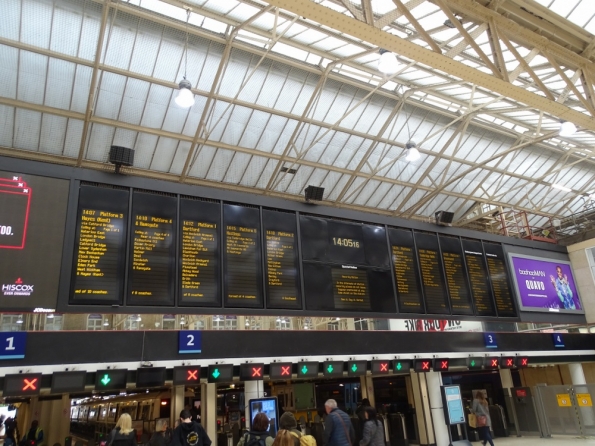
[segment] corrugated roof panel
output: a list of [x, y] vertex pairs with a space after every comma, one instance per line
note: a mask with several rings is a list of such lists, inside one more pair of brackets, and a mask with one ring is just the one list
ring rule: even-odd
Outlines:
[[37, 151], [39, 142], [41, 121], [42, 113], [17, 108], [15, 114], [14, 131], [13, 140], [14, 148], [24, 149], [30, 151]]
[[135, 167], [147, 169], [152, 169], [152, 165], [155, 155], [155, 150], [157, 145], [161, 138], [157, 136], [141, 132], [135, 135], [132, 131], [127, 135], [129, 140], [125, 142], [124, 138], [118, 137], [119, 138], [114, 137], [114, 145], [116, 140], [121, 141], [125, 147], [134, 148], [135, 152], [135, 158], [134, 163]]
[[296, 126], [298, 126], [298, 121], [294, 120], [288, 120], [286, 125], [283, 127], [283, 131], [279, 134], [272, 132], [269, 137], [273, 140], [275, 145], [273, 151], [274, 154], [283, 154], [287, 147], [295, 130]]
[[[141, 125], [151, 128], [161, 128], [167, 111], [174, 93], [172, 89], [162, 86], [153, 84], [149, 90], [149, 92], [144, 110], [140, 109], [142, 112], [142, 118]], [[130, 118], [132, 119], [136, 119], [136, 115], [131, 113]], [[121, 116], [124, 114], [124, 108], [122, 108]]]
[[392, 187], [393, 185], [387, 182], [380, 182], [378, 187], [372, 194], [364, 205], [373, 208], [377, 208], [380, 202], [385, 196]]
[[[224, 50], [224, 45], [217, 42], [207, 42], [203, 40], [199, 41], [197, 39], [196, 46], [196, 52], [195, 57], [189, 57], [188, 65], [189, 69], [187, 75], [191, 76], [190, 72], [200, 74], [196, 88], [206, 91], [210, 91], [213, 85], [216, 75]], [[181, 77], [175, 80], [180, 81]]]
[[82, 14], [84, 2], [80, 2], [80, 4], [75, 4], [69, 3], [68, 5], [56, 4], [53, 13], [53, 23], [51, 32], [50, 49], [70, 56], [76, 56], [78, 51], [78, 46], [80, 38], [79, 33], [82, 24], [83, 14]]
[[[357, 197], [359, 193], [361, 193], [362, 188], [364, 187], [368, 180], [362, 177], [358, 176], [359, 177], [355, 177], [349, 186], [345, 191], [342, 198], [341, 202], [349, 204], [353, 204]], [[343, 192], [343, 188], [340, 192], [339, 193]]]
[[48, 66], [47, 85], [45, 91], [45, 98], [44, 105], [65, 110], [70, 110], [71, 96], [75, 75], [76, 65], [67, 61], [63, 61], [50, 57]]
[[325, 181], [322, 185], [325, 189], [324, 195], [323, 199], [331, 202], [335, 201], [343, 189], [348, 183], [352, 175], [344, 174], [337, 172], [331, 172], [326, 176]]
[[18, 73], [17, 69], [18, 63], [18, 50], [4, 45], [0, 45], [0, 60], [3, 62], [0, 65], [0, 96], [13, 99], [17, 98], [16, 97]]
[[[277, 165], [277, 160], [269, 159], [266, 164], [266, 165], [260, 174], [254, 187], [260, 189], [264, 189], [268, 183], [270, 179], [271, 175], [273, 175], [275, 168]], [[298, 166], [294, 166], [295, 169]]]
[[244, 186], [251, 187], [255, 187], [258, 181], [267, 165], [268, 159], [264, 157], [258, 156], [250, 156], [248, 164], [243, 167], [244, 171], [241, 176], [240, 184]]
[[5, 0], [0, 3], [0, 17], [2, 17], [3, 24], [0, 28], [0, 37], [1, 37], [17, 41], [19, 40], [19, 34], [21, 11], [21, 2], [18, 0]]
[[241, 180], [245, 173], [248, 165], [252, 156], [252, 155], [244, 153], [240, 153], [236, 152], [233, 157], [228, 164], [222, 181], [227, 183], [234, 184], [240, 184]]
[[21, 101], [37, 104], [42, 104], [44, 96], [48, 57], [26, 51], [21, 50], [19, 60], [18, 87], [18, 92], [17, 99]]
[[192, 143], [185, 141], [180, 141], [175, 151], [174, 155], [169, 172], [177, 175], [181, 175]]
[[105, 64], [119, 68], [126, 69], [129, 67], [135, 40], [135, 29], [123, 28], [129, 23], [119, 23], [119, 15], [115, 25], [111, 27], [109, 35], [103, 56], [103, 60]]
[[112, 144], [115, 128], [93, 123], [90, 127], [90, 131], [86, 140], [87, 144], [84, 157], [85, 159], [102, 162], [106, 162], [109, 151], [109, 148]]
[[63, 154], [65, 156], [75, 158], [73, 157], [78, 157], [81, 141], [83, 129], [84, 124], [82, 120], [68, 119], [68, 121], [64, 143]]
[[184, 71], [183, 52], [184, 48], [182, 42], [174, 42], [163, 38], [160, 47], [152, 77], [174, 82], [178, 82], [182, 80], [182, 76], [178, 75]]
[[87, 2], [85, 5], [85, 15], [84, 15], [82, 28], [80, 34], [80, 40], [78, 48], [78, 57], [90, 60], [94, 60], [97, 47], [97, 43], [99, 36], [101, 21], [100, 22], [101, 17], [102, 5], [92, 2]]
[[10, 107], [5, 105], [0, 105], [0, 146], [9, 147], [13, 147], [14, 114], [14, 107]]
[[227, 171], [231, 161], [235, 153], [230, 150], [218, 148], [207, 173], [206, 179], [216, 181], [223, 181], [225, 175]]
[[[269, 123], [274, 119], [271, 114], [252, 109], [248, 120], [245, 125], [245, 128], [238, 143], [239, 146], [250, 148], [255, 148], [262, 151], [270, 152], [272, 149], [272, 141], [268, 140], [266, 130], [269, 125], [279, 131], [283, 128], [280, 122], [273, 124]], [[282, 123], [286, 123], [287, 119], [281, 118]]]
[[27, 19], [22, 21], [18, 18], [17, 23], [20, 23], [20, 42], [47, 49], [49, 48], [50, 35], [52, 23], [52, 18], [53, 8], [51, 2], [43, 2], [32, 0], [22, 0], [22, 9], [21, 16]]
[[61, 155], [63, 151], [64, 142], [66, 134], [67, 118], [57, 116], [48, 114], [43, 114], [41, 125], [41, 129], [39, 141], [39, 151], [41, 152], [53, 154], [57, 155]]
[[[184, 124], [183, 133], [184, 135], [194, 137], [197, 131], [207, 100], [208, 99], [202, 96], [195, 95], [195, 103], [190, 109], [187, 116]], [[179, 107], [175, 102], [171, 104], [171, 107]], [[187, 110], [186, 108], [181, 110]]]
[[156, 25], [149, 26], [149, 24], [143, 20], [140, 20], [138, 26], [138, 32], [135, 37], [134, 47], [130, 61], [130, 70], [136, 73], [148, 76], [152, 75], [155, 65], [161, 39], [160, 34], [155, 34], [155, 29]]
[[160, 137], [158, 141], [148, 169], [163, 172], [169, 172], [171, 164], [172, 164], [179, 141], [171, 138]]
[[358, 205], [365, 206], [370, 198], [375, 192], [379, 186], [380, 186], [381, 182], [377, 180], [367, 180], [365, 186], [360, 189], [359, 193], [355, 194], [351, 202]]
[[400, 204], [402, 200], [409, 192], [411, 188], [400, 186], [401, 185], [390, 184], [390, 186], [385, 192], [381, 199], [376, 206], [378, 208], [384, 210], [394, 209]]

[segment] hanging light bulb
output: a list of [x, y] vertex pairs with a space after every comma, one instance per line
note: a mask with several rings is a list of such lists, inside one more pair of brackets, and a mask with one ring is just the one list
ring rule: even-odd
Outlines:
[[184, 78], [179, 84], [179, 92], [175, 100], [176, 104], [184, 108], [188, 108], [193, 106], [195, 101], [194, 96], [191, 90], [191, 85], [189, 81]]
[[397, 72], [399, 68], [399, 64], [396, 55], [388, 50], [380, 49], [380, 57], [378, 61], [378, 70], [382, 73], [387, 75], [391, 75]]
[[567, 137], [571, 136], [575, 134], [577, 130], [576, 126], [571, 122], [569, 121], [561, 121], [560, 129], [559, 134], [560, 136]]
[[24, 320], [23, 322], [22, 315], [19, 315], [19, 316], [16, 322], [18, 324], [23, 324]]
[[414, 141], [410, 141], [406, 143], [406, 153], [405, 157], [406, 161], [410, 162], [414, 162], [418, 160], [421, 156], [417, 148], [416, 149], [416, 144]]

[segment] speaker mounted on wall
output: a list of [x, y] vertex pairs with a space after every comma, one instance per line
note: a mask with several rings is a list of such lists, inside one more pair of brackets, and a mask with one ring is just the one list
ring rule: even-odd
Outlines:
[[111, 146], [109, 153], [109, 162], [116, 166], [115, 173], [120, 173], [121, 166], [133, 166], [134, 160], [134, 155], [135, 151], [132, 149], [120, 146]]

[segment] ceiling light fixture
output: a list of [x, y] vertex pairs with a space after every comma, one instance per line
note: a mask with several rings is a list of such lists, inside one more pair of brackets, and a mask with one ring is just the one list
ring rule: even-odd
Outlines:
[[379, 49], [380, 57], [378, 63], [378, 70], [382, 73], [386, 75], [391, 75], [396, 73], [399, 68], [399, 64], [397, 58], [395, 54], [389, 51], [384, 49]]
[[103, 323], [103, 326], [109, 326], [109, 324], [108, 319], [105, 319]]
[[406, 161], [410, 162], [414, 162], [418, 160], [421, 156], [420, 153], [416, 147], [416, 143], [411, 140], [406, 143], [406, 150], [405, 157]]
[[186, 79], [187, 69], [188, 43], [188, 24], [191, 11], [189, 8], [185, 11], [187, 12], [186, 28], [186, 38], [184, 50], [185, 63], [183, 80], [179, 84], [179, 92], [175, 100], [176, 104], [184, 108], [188, 108], [193, 106], [195, 101], [194, 96], [191, 90], [192, 86], [190, 82]]
[[21, 315], [19, 315], [18, 319], [16, 321], [17, 324], [23, 324], [24, 321], [23, 320]]
[[575, 134], [577, 130], [576, 125], [569, 121], [561, 121], [560, 129], [559, 131], [559, 135], [563, 137], [567, 137], [571, 136]]
[[550, 187], [561, 190], [565, 192], [571, 192], [572, 190], [572, 189], [565, 186], [558, 184], [554, 183], [550, 185], [552, 186]]

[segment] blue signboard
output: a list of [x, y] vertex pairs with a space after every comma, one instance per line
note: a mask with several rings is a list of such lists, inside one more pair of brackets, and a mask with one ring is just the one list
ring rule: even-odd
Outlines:
[[184, 331], [179, 331], [179, 354], [201, 353], [201, 331], [197, 330], [188, 330]]
[[484, 332], [484, 339], [486, 348], [497, 348], [497, 343], [496, 338], [494, 333], [490, 333], [486, 332], [485, 334]]
[[27, 334], [26, 332], [0, 332], [0, 360], [13, 359], [23, 359], [25, 355], [26, 338]]
[[564, 342], [561, 334], [555, 333], [553, 333], [552, 336], [555, 348], [565, 348]]
[[443, 404], [446, 420], [449, 425], [462, 424], [466, 422], [461, 395], [460, 388], [459, 386], [442, 386], [441, 389], [442, 390]]

